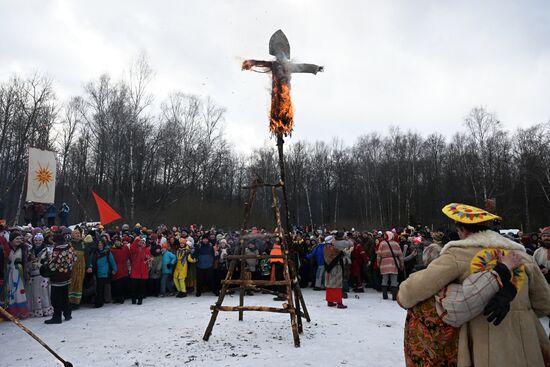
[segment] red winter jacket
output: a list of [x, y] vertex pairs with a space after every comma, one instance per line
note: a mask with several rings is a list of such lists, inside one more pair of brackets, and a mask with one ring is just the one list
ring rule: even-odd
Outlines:
[[120, 248], [112, 247], [110, 251], [113, 256], [117, 266], [117, 272], [112, 278], [113, 281], [129, 276], [128, 262], [130, 259], [130, 250], [127, 245], [124, 245]]
[[367, 265], [369, 260], [368, 256], [361, 245], [355, 242], [351, 255], [352, 264], [351, 267], [351, 275], [357, 277], [362, 273], [362, 269], [363, 265]]
[[151, 257], [149, 247], [140, 247], [139, 243], [141, 239], [138, 236], [133, 242], [130, 248], [130, 252], [131, 268], [130, 278], [135, 279], [148, 279], [149, 269], [148, 265], [148, 261]]
[[[9, 243], [8, 242], [4, 236], [4, 235], [0, 233], [0, 250], [2, 250], [4, 254], [4, 259], [7, 259], [9, 255], [10, 251]], [[1, 267], [4, 264], [0, 264]]]

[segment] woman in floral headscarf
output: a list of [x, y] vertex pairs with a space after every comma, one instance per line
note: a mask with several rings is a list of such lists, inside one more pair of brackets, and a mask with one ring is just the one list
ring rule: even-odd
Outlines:
[[3, 300], [4, 298], [4, 306], [8, 312], [17, 318], [23, 319], [28, 317], [28, 307], [25, 286], [26, 281], [25, 277], [27, 265], [28, 252], [26, 247], [23, 242], [24, 238], [19, 232], [11, 232], [9, 244], [10, 249], [7, 261], [7, 263]]
[[76, 229], [71, 232], [71, 240], [70, 244], [77, 257], [77, 261], [72, 270], [71, 284], [69, 286], [69, 302], [72, 309], [78, 309], [81, 302], [86, 268], [86, 256], [87, 247], [91, 242], [89, 237], [87, 242], [82, 240], [82, 236], [79, 230]]
[[343, 261], [344, 251], [335, 247], [334, 240], [331, 242], [326, 242], [324, 249], [324, 257], [325, 275], [326, 295], [327, 305], [330, 307], [335, 307], [343, 309], [347, 308], [342, 301], [343, 295], [342, 290], [344, 266]]
[[31, 317], [40, 317], [51, 316], [53, 313], [53, 306], [51, 305], [50, 294], [50, 283], [48, 278], [44, 278], [40, 273], [40, 269], [41, 265], [47, 262], [50, 256], [50, 249], [45, 246], [43, 234], [38, 232], [33, 239], [33, 246], [30, 251], [29, 260], [29, 280], [27, 288], [28, 292], [27, 296], [28, 300], [29, 312]]

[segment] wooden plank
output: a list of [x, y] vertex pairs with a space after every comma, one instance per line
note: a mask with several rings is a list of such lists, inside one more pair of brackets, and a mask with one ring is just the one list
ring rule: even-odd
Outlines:
[[214, 305], [210, 307], [211, 310], [224, 311], [234, 312], [253, 311], [267, 312], [282, 313], [295, 313], [294, 309], [287, 307], [280, 308], [264, 306], [218, 306]]
[[227, 258], [228, 260], [239, 259], [264, 259], [279, 258], [283, 258], [284, 260], [285, 256], [283, 255], [228, 255]]
[[278, 281], [264, 280], [254, 280], [234, 279], [228, 279], [230, 280], [226, 280], [222, 281], [223, 284], [234, 285], [240, 285], [251, 286], [258, 285], [273, 286], [288, 285], [290, 282], [287, 280]]

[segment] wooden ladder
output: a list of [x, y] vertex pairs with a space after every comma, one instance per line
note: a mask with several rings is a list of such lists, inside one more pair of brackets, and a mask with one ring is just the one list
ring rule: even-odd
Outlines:
[[[271, 187], [272, 195], [272, 205], [277, 229], [275, 234], [280, 240], [282, 255], [245, 255], [246, 240], [253, 236], [242, 236], [240, 240], [240, 248], [237, 255], [229, 255], [230, 265], [226, 276], [222, 283], [222, 287], [217, 302], [209, 308], [212, 310], [211, 318], [202, 340], [208, 341], [220, 311], [226, 311], [239, 312], [239, 321], [243, 320], [244, 311], [255, 311], [281, 313], [286, 313], [290, 315], [291, 328], [293, 335], [295, 348], [300, 346], [300, 339], [299, 334], [303, 332], [302, 318], [306, 318], [307, 323], [311, 321], [299, 284], [294, 259], [294, 252], [289, 245], [289, 237], [283, 235], [280, 212], [278, 204], [276, 188], [282, 187], [282, 183], [274, 184], [266, 184], [257, 179], [251, 185], [242, 189], [250, 189], [249, 199], [245, 204], [245, 211], [241, 235], [247, 227], [252, 206], [256, 196], [256, 190], [260, 187]], [[245, 264], [247, 259], [276, 259], [283, 258], [283, 274], [284, 280], [263, 280], [245, 279]], [[244, 306], [244, 298], [248, 290], [259, 290], [282, 297], [284, 295], [266, 288], [270, 286], [285, 286], [285, 302], [281, 308], [262, 306]], [[239, 306], [222, 306], [224, 299], [230, 286], [238, 286], [239, 292]], [[238, 264], [240, 268], [240, 279], [232, 279]]]

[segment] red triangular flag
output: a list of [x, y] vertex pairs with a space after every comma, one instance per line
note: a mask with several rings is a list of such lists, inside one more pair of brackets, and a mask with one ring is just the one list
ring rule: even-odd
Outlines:
[[98, 208], [100, 218], [100, 222], [102, 225], [106, 225], [116, 220], [121, 218], [120, 214], [119, 214], [101, 198], [93, 191], [92, 192]]

